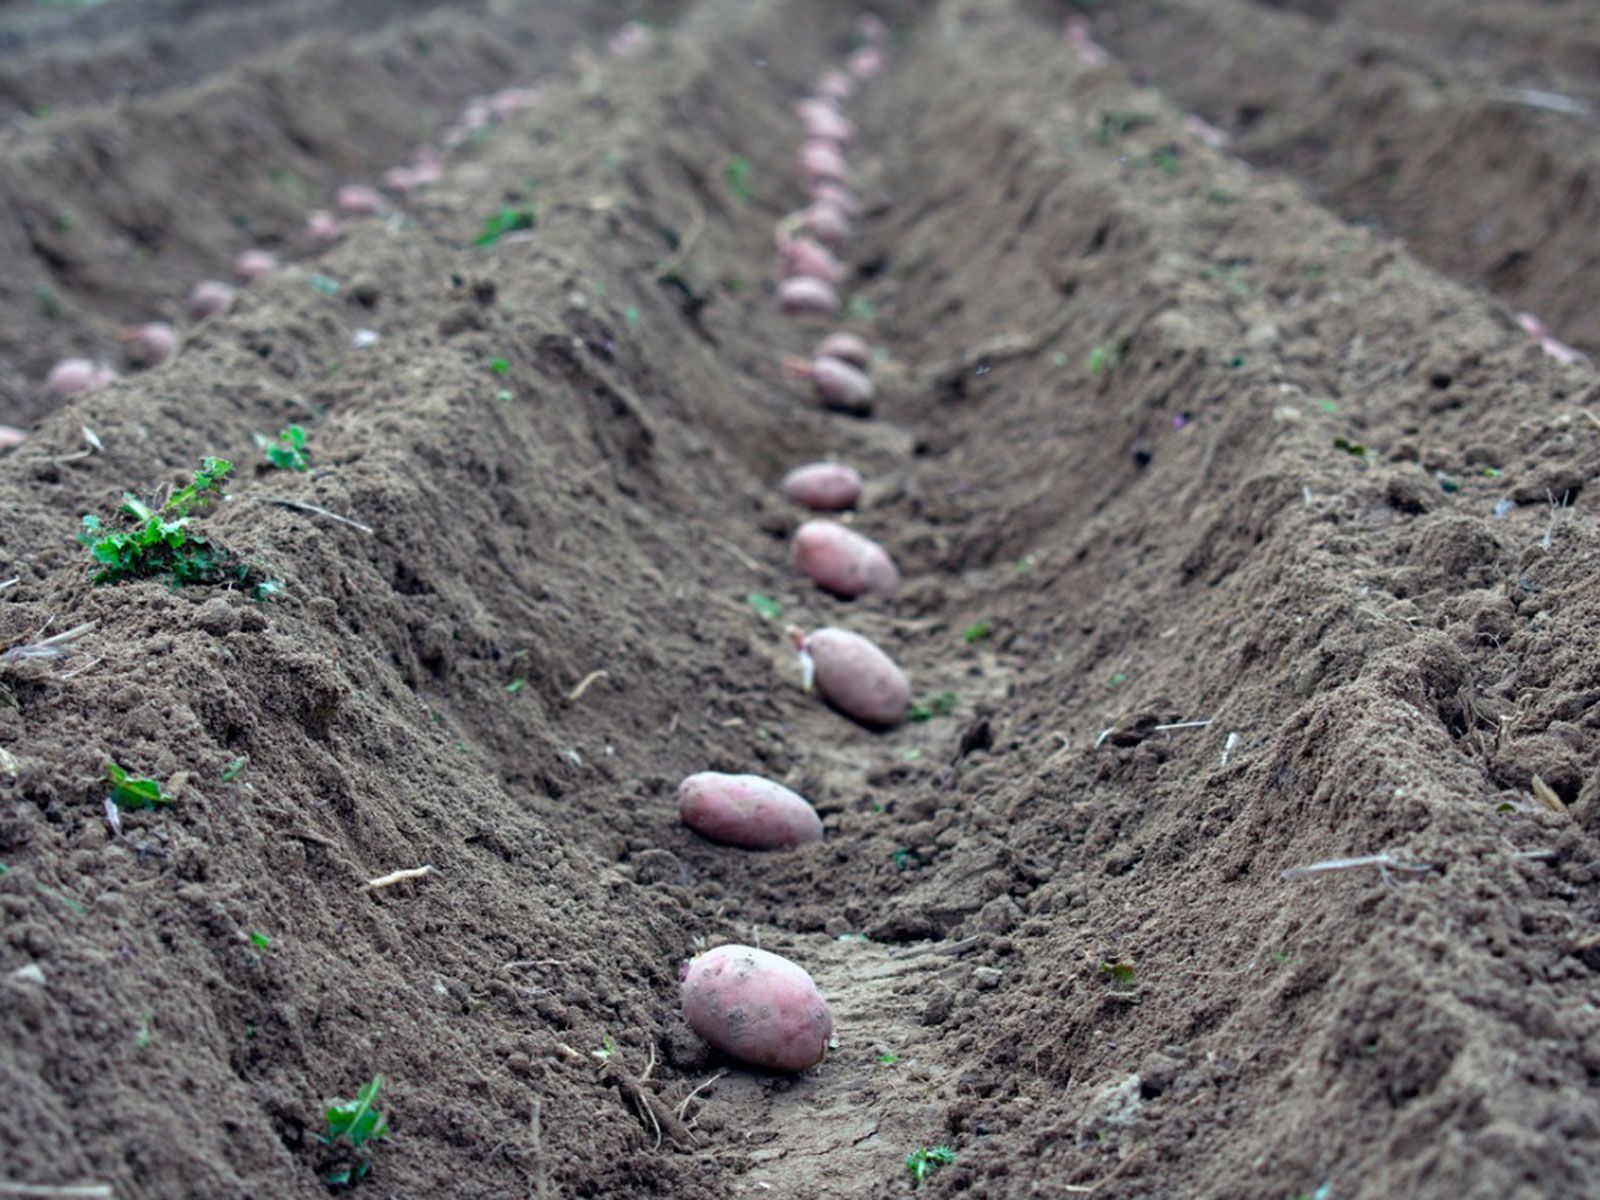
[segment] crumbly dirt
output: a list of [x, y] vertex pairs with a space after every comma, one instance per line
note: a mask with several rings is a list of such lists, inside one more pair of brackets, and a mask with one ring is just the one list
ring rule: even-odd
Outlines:
[[[1545, 357], [1502, 301], [1318, 205], [1301, 180], [1208, 149], [1173, 104], [1117, 60], [1087, 65], [1061, 31], [1073, 5], [986, 0], [889, 5], [892, 69], [855, 104], [862, 219], [844, 323], [881, 345], [879, 412], [867, 422], [820, 412], [777, 369], [829, 326], [775, 313], [772, 226], [802, 199], [790, 103], [850, 45], [855, 4], [698, 0], [630, 62], [576, 44], [626, 16], [553, 4], [546, 66], [510, 47], [502, 78], [540, 76], [541, 103], [450, 156], [446, 180], [253, 288], [174, 359], [49, 414], [1, 463], [0, 768], [0, 1183], [107, 1184], [116, 1198], [325, 1196], [322, 1108], [381, 1073], [392, 1127], [359, 1196], [905, 1198], [911, 1149], [946, 1143], [957, 1155], [916, 1192], [931, 1197], [1534, 1197], [1585, 1194], [1600, 1167], [1600, 783], [1599, 533], [1587, 484], [1600, 469], [1593, 370]], [[712, 1054], [681, 1021], [675, 967], [700, 946], [751, 941], [808, 966], [834, 1009], [840, 1043], [821, 1068], [792, 1079], [751, 1073]], [[239, 463], [227, 500], [199, 520], [217, 544], [286, 586], [266, 603], [233, 588], [90, 583], [79, 518], [177, 483], [208, 453]], [[825, 453], [860, 466], [870, 483], [854, 525], [892, 550], [907, 579], [895, 597], [839, 602], [800, 584], [785, 566], [784, 470]], [[956, 711], [885, 734], [857, 728], [801, 691], [785, 624], [854, 627], [893, 652], [922, 700], [953, 692]], [[676, 781], [701, 769], [759, 771], [801, 790], [825, 817], [823, 844], [757, 855], [701, 843], [675, 820]], [[106, 824], [106, 762], [161, 779], [175, 803]], [[250, 436], [297, 420], [310, 432], [311, 472], [267, 471]], [[121, 290], [82, 298], [86, 330], [128, 318], [115, 296], [155, 294], [133, 263], [95, 262]], [[483, 221], [506, 203], [538, 206], [535, 230], [476, 248]], [[142, 141], [127, 139], [172, 173], [203, 161], [198, 148]], [[1395, 865], [1283, 878], [1286, 868], [1377, 854]], [[262, 62], [244, 55], [201, 87], [248, 89]], [[208, 226], [203, 254], [226, 263], [241, 238]], [[87, 624], [62, 654], [8, 653]], [[366, 880], [426, 864], [430, 875], [374, 892]], [[395, 94], [376, 119], [398, 132], [412, 100]], [[1172, 4], [1227, 24], [1239, 4]], [[47, 118], [132, 122], [128, 110]]]

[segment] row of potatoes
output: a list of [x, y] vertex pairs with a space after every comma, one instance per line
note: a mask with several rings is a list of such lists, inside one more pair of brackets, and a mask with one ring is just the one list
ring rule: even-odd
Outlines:
[[[784, 957], [749, 946], [727, 943], [695, 956], [680, 967], [682, 1006], [688, 1024], [715, 1049], [755, 1067], [795, 1073], [822, 1062], [834, 1037], [831, 1012], [807, 970]], [[836, 252], [850, 237], [858, 206], [850, 190], [845, 150], [856, 131], [841, 109], [859, 85], [882, 72], [887, 31], [879, 19], [867, 15], [857, 24], [862, 43], [840, 70], [828, 71], [795, 110], [807, 129], [798, 160], [811, 194], [811, 204], [779, 224], [777, 251], [782, 276], [777, 295], [782, 312], [797, 316], [832, 317], [841, 307], [836, 287], [846, 271]], [[822, 840], [823, 822], [807, 799], [774, 781], [756, 775], [703, 772], [683, 780], [678, 791], [679, 816], [697, 835], [750, 851], [787, 849]], [[899, 666], [869, 639], [848, 630], [829, 627], [807, 633], [791, 627], [807, 690], [816, 689], [834, 708], [872, 727], [887, 728], [906, 720], [911, 688]], [[819, 518], [802, 523], [791, 542], [790, 564], [820, 587], [844, 598], [893, 591], [900, 574], [885, 548], [834, 520]], [[860, 338], [840, 331], [822, 339], [809, 359], [786, 357], [785, 375], [808, 384], [824, 407], [860, 417], [872, 414], [871, 350]], [[817, 513], [835, 513], [854, 507], [863, 489], [860, 473], [839, 463], [821, 462], [798, 467], [784, 478], [781, 489], [790, 500]]]

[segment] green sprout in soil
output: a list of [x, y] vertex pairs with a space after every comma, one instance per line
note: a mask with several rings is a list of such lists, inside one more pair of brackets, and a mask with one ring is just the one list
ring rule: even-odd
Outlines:
[[387, 1118], [377, 1111], [375, 1103], [384, 1078], [378, 1074], [351, 1101], [336, 1101], [326, 1111], [327, 1132], [316, 1136], [324, 1146], [336, 1148], [348, 1158], [327, 1171], [324, 1177], [331, 1186], [346, 1186], [363, 1177], [370, 1171], [372, 1150], [366, 1145], [385, 1136], [389, 1128]]
[[522, 678], [517, 678], [512, 680], [505, 685], [505, 690], [509, 693], [516, 694], [523, 690], [526, 686], [526, 680]]
[[884, 1052], [879, 1055], [877, 1061], [883, 1065], [893, 1065], [898, 1062], [898, 1055], [892, 1052]]
[[1172, 146], [1157, 151], [1152, 156], [1152, 163], [1169, 176], [1175, 177], [1181, 172], [1177, 152]]
[[248, 765], [249, 760], [248, 756], [241, 756], [234, 759], [224, 771], [221, 776], [222, 782], [231, 783], [238, 779]]
[[1132, 988], [1135, 976], [1135, 968], [1131, 963], [1123, 962], [1112, 962], [1102, 960], [1098, 966], [1102, 973], [1108, 975], [1120, 988]]
[[765, 620], [774, 620], [781, 616], [783, 611], [781, 604], [772, 598], [759, 593], [751, 593], [746, 597], [748, 605]]
[[301, 472], [308, 470], [311, 464], [306, 447], [307, 435], [302, 426], [291, 424], [281, 431], [276, 441], [258, 433], [253, 434], [255, 442], [265, 453], [272, 468]]
[[622, 313], [624, 320], [628, 325], [633, 326], [637, 325], [641, 319], [641, 314], [639, 308], [634, 305], [629, 305], [624, 308]]
[[1333, 444], [1334, 448], [1341, 450], [1355, 457], [1365, 457], [1369, 452], [1368, 448], [1364, 445], [1342, 437], [1334, 438]]
[[895, 851], [892, 857], [892, 862], [897, 870], [904, 871], [920, 865], [920, 859], [912, 850], [901, 848]]
[[511, 365], [507, 359], [501, 357], [497, 357], [490, 360], [489, 366], [492, 371], [502, 376], [508, 376], [512, 370]]
[[733, 157], [727, 162], [724, 173], [727, 184], [743, 204], [750, 204], [753, 200], [753, 195], [748, 182], [751, 169], [749, 161], [742, 157]]
[[509, 233], [535, 228], [538, 216], [537, 210], [533, 208], [517, 208], [504, 206], [497, 214], [486, 219], [482, 232], [475, 240], [474, 244], [480, 247], [492, 245], [502, 236]]
[[155, 509], [132, 493], [126, 493], [118, 515], [133, 520], [120, 529], [109, 528], [95, 515], [84, 515], [79, 538], [99, 566], [92, 577], [96, 585], [164, 577], [174, 586], [236, 582], [247, 585], [253, 599], [268, 600], [285, 590], [281, 580], [262, 578], [259, 569], [236, 561], [229, 552], [214, 547], [208, 539], [194, 530], [195, 513], [204, 509], [221, 489], [222, 482], [233, 468], [229, 461], [207, 456], [191, 481]]
[[321, 294], [330, 296], [338, 294], [341, 285], [335, 280], [319, 273], [310, 277], [311, 286]]
[[41, 316], [49, 320], [55, 320], [60, 318], [62, 311], [60, 303], [54, 291], [46, 284], [41, 283], [35, 286], [33, 293], [35, 307]]
[[905, 1164], [912, 1177], [912, 1185], [915, 1189], [931, 1174], [938, 1169], [956, 1161], [956, 1152], [947, 1146], [941, 1145], [931, 1148], [919, 1148], [907, 1156]]
[[855, 293], [850, 296], [846, 303], [845, 308], [846, 315], [852, 319], [870, 321], [876, 317], [878, 310], [876, 304], [865, 296], [859, 293]]
[[151, 1024], [153, 1016], [153, 1011], [147, 1010], [141, 1016], [140, 1025], [134, 1039], [136, 1047], [141, 1050], [149, 1047], [153, 1040], [153, 1032]]
[[591, 1055], [602, 1062], [606, 1062], [616, 1054], [617, 1048], [612, 1038], [606, 1034], [600, 1047], [591, 1051]]
[[916, 702], [911, 705], [908, 718], [915, 721], [925, 721], [937, 716], [948, 716], [954, 713], [959, 704], [959, 697], [954, 692], [943, 692], [932, 697], [925, 702]]
[[174, 803], [174, 799], [165, 793], [160, 783], [154, 779], [133, 777], [123, 768], [114, 762], [109, 762], [106, 768], [112, 785], [111, 800], [119, 809], [134, 811], [150, 809]]
[[1156, 119], [1148, 114], [1125, 111], [1113, 111], [1103, 115], [1097, 137], [1101, 144], [1107, 145], [1126, 134], [1153, 123]]
[[264, 951], [270, 949], [272, 942], [270, 936], [259, 931], [252, 931], [249, 935], [249, 939], [253, 947]]
[[1103, 343], [1092, 346], [1088, 359], [1088, 369], [1091, 375], [1097, 375], [1107, 371], [1114, 370], [1118, 362], [1119, 354], [1117, 346], [1112, 343]]
[[969, 644], [973, 644], [988, 637], [991, 632], [991, 625], [985, 620], [980, 620], [967, 627], [963, 635], [965, 641]]

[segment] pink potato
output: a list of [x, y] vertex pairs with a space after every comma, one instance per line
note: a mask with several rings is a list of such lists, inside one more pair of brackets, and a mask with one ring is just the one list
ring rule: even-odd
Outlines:
[[856, 367], [839, 359], [828, 357], [819, 357], [809, 362], [795, 356], [785, 356], [782, 369], [788, 378], [810, 382], [818, 398], [830, 409], [860, 417], [869, 417], [873, 410], [874, 389], [870, 379]]
[[124, 329], [119, 335], [119, 339], [123, 344], [126, 357], [133, 366], [154, 367], [170, 358], [177, 346], [177, 335], [172, 326], [164, 322], [150, 322]]
[[235, 260], [234, 269], [236, 278], [242, 283], [249, 284], [275, 272], [279, 266], [278, 258], [270, 252], [261, 250], [251, 250], [241, 253]]
[[807, 237], [784, 237], [778, 243], [777, 249], [782, 270], [786, 277], [802, 276], [818, 279], [832, 285], [837, 285], [845, 275], [845, 268], [838, 258], [817, 241]]
[[797, 214], [793, 220], [798, 227], [804, 229], [819, 242], [836, 247], [840, 246], [849, 239], [852, 233], [851, 219], [843, 210], [832, 204], [818, 201]]
[[823, 75], [819, 80], [815, 89], [816, 94], [826, 99], [838, 102], [849, 100], [855, 91], [854, 81], [848, 73], [840, 70], [832, 70]]
[[847, 62], [848, 71], [858, 80], [869, 80], [881, 74], [885, 65], [885, 59], [881, 50], [870, 46], [861, 48], [852, 53]]
[[868, 13], [858, 18], [856, 27], [859, 34], [867, 42], [874, 45], [880, 45], [888, 39], [888, 28], [884, 21], [876, 15]]
[[823, 833], [822, 822], [810, 803], [792, 790], [757, 775], [702, 772], [683, 779], [678, 791], [679, 814], [684, 823], [697, 833], [711, 840], [751, 850], [786, 849], [821, 840]]
[[788, 499], [814, 511], [833, 512], [852, 508], [859, 500], [863, 484], [862, 476], [854, 468], [831, 462], [817, 462], [794, 469], [785, 476], [781, 484], [781, 490]]
[[807, 690], [813, 686], [831, 706], [871, 727], [889, 728], [903, 723], [910, 706], [910, 686], [903, 672], [892, 659], [867, 638], [849, 631], [830, 627], [796, 636]]
[[835, 144], [828, 141], [812, 139], [803, 143], [799, 155], [799, 163], [808, 180], [813, 183], [843, 183], [848, 176], [848, 165]]
[[87, 393], [114, 380], [117, 376], [110, 368], [87, 359], [71, 358], [58, 361], [49, 373], [45, 382], [46, 389], [53, 394], [62, 397], [71, 397]]
[[812, 187], [811, 194], [815, 203], [832, 205], [850, 217], [860, 216], [860, 204], [854, 194], [846, 187], [841, 184], [829, 182], [819, 182]]
[[833, 358], [865, 371], [871, 363], [871, 350], [865, 341], [856, 335], [845, 332], [837, 332], [826, 337], [819, 343], [814, 352], [816, 358]]
[[801, 117], [806, 127], [808, 138], [833, 143], [842, 146], [853, 140], [856, 132], [854, 124], [830, 105], [821, 101], [807, 101], [801, 111]]
[[753, 947], [731, 944], [711, 949], [679, 966], [684, 1015], [691, 1028], [715, 1049], [751, 1065], [775, 1071], [799, 1072], [818, 1065], [825, 1058], [834, 1029], [830, 1011], [810, 975], [791, 960]]
[[794, 276], [783, 281], [778, 288], [778, 296], [782, 312], [793, 315], [815, 315], [830, 316], [838, 312], [840, 301], [836, 290], [826, 282], [806, 276]]
[[342, 227], [334, 215], [326, 211], [318, 210], [309, 215], [307, 222], [307, 231], [313, 240], [324, 243], [336, 240], [342, 235]]
[[825, 590], [847, 598], [874, 592], [889, 593], [899, 587], [900, 575], [891, 557], [877, 542], [833, 521], [819, 519], [804, 522], [795, 533], [791, 546], [790, 560], [793, 567]]
[[345, 215], [360, 216], [382, 215], [388, 211], [389, 206], [387, 201], [379, 191], [367, 185], [349, 184], [340, 187], [336, 193], [335, 204], [337, 211]]
[[236, 290], [230, 285], [216, 281], [205, 281], [196, 285], [190, 294], [187, 305], [188, 314], [192, 319], [199, 321], [223, 314], [231, 308], [236, 296]]

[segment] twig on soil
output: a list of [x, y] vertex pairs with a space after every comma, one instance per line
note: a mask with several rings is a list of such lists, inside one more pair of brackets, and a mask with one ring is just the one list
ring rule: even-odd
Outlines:
[[1600, 428], [1600, 417], [1597, 417], [1591, 410], [1579, 408], [1577, 411], [1598, 428]]
[[1491, 88], [1488, 94], [1491, 98], [1505, 102], [1570, 115], [1587, 115], [1592, 111], [1591, 106], [1584, 101], [1556, 93], [1538, 89], [1500, 86]]
[[1567, 806], [1549, 784], [1538, 775], [1533, 775], [1530, 782], [1530, 789], [1535, 797], [1546, 809], [1558, 815], [1566, 815], [1569, 811]]
[[[1156, 725], [1150, 728], [1150, 732], [1164, 732], [1174, 730], [1209, 727], [1215, 719], [1208, 719], [1176, 722]], [[1116, 731], [1117, 727], [1113, 726], [1101, 731], [1094, 744], [1093, 748], [1098, 749], [1110, 735]]]
[[352, 519], [308, 503], [277, 497], [257, 497], [261, 502], [322, 516], [370, 535], [375, 535], [375, 529]]
[[532, 1113], [530, 1121], [530, 1127], [534, 1148], [537, 1174], [534, 1193], [538, 1200], [549, 1200], [550, 1190], [548, 1163], [545, 1157], [542, 1139], [542, 1125], [541, 1100], [535, 1098], [532, 1103]]
[[1385, 882], [1391, 882], [1388, 875], [1391, 870], [1406, 873], [1422, 874], [1437, 869], [1434, 864], [1407, 863], [1396, 859], [1386, 853], [1381, 854], [1326, 860], [1285, 869], [1280, 876], [1286, 881], [1295, 881], [1324, 874], [1375, 867]]
[[1220, 765], [1225, 767], [1234, 751], [1237, 747], [1240, 739], [1237, 732], [1230, 732], [1225, 741], [1220, 758]]
[[363, 885], [364, 890], [374, 891], [391, 887], [404, 882], [420, 879], [432, 874], [435, 869], [432, 865], [424, 865], [417, 868], [401, 869], [368, 881]]
[[763, 570], [762, 565], [746, 554], [738, 547], [731, 542], [724, 539], [714, 539], [751, 571], [759, 573]]
[[1391, 376], [1402, 374], [1416, 361], [1413, 355], [1386, 366], [1363, 379], [1357, 383], [1354, 390], [1358, 392], [1366, 391]]
[[1545, 549], [1550, 549], [1553, 543], [1553, 538], [1560, 514], [1567, 506], [1571, 493], [1564, 493], [1560, 503], [1557, 503], [1552, 493], [1547, 489], [1546, 494], [1550, 509], [1550, 519], [1540, 544]]
[[615, 1087], [643, 1116], [648, 1118], [656, 1136], [655, 1148], [659, 1150], [663, 1137], [669, 1137], [676, 1143], [691, 1145], [695, 1143], [695, 1137], [656, 1094], [649, 1090], [614, 1058], [607, 1061], [601, 1072], [600, 1080], [603, 1085]]
[[37, 1198], [41, 1200], [68, 1200], [113, 1200], [114, 1194], [112, 1186], [106, 1184], [56, 1185], [35, 1185], [0, 1181], [0, 1196], [10, 1197]]
[[9, 662], [37, 658], [53, 658], [70, 656], [74, 651], [71, 642], [96, 628], [97, 622], [91, 621], [59, 634], [28, 644], [13, 647], [0, 654], [0, 662]]
[[706, 223], [705, 210], [697, 204], [689, 228], [672, 254], [658, 263], [654, 273], [654, 279], [662, 280], [678, 272], [704, 230]]
[[21, 577], [14, 577], [4, 581], [0, 581], [0, 592], [19, 583]]
[[609, 672], [603, 668], [590, 672], [566, 697], [567, 704], [576, 703], [593, 684], [604, 678], [609, 678]]
[[727, 1070], [721, 1070], [696, 1087], [687, 1094], [681, 1102], [676, 1112], [677, 1117], [681, 1121], [685, 1119], [688, 1106], [699, 1093], [716, 1083], [727, 1074]]

